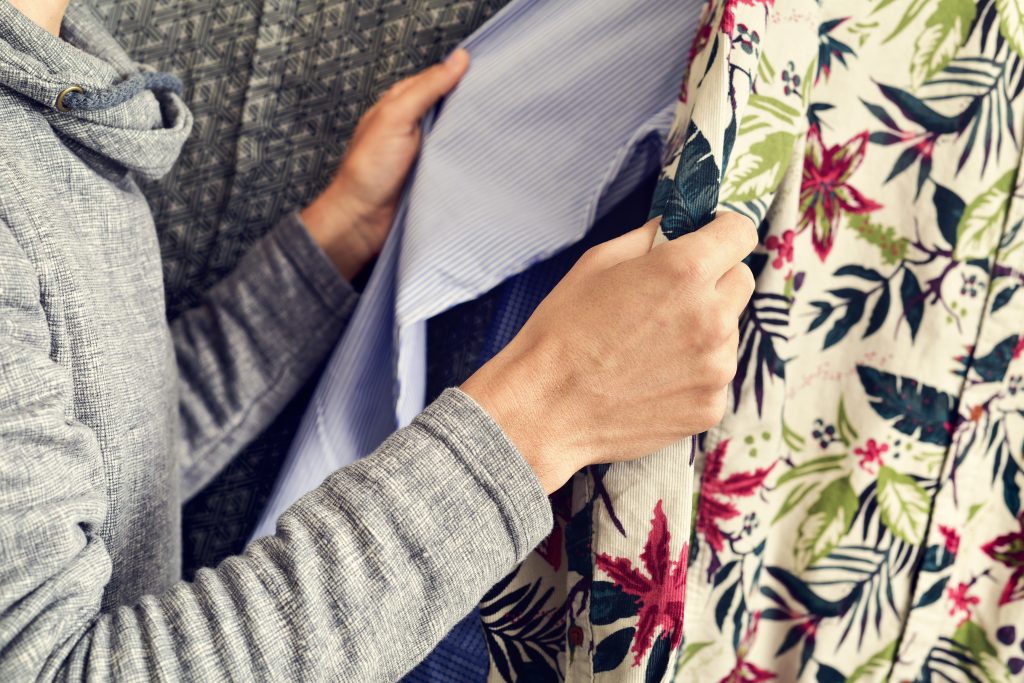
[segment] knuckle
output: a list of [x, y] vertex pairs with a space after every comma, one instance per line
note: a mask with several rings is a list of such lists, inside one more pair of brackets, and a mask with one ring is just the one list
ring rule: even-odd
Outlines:
[[604, 259], [604, 252], [603, 245], [597, 245], [586, 250], [578, 259], [574, 268], [587, 271], [590, 270], [599, 269]]
[[737, 364], [735, 355], [729, 353], [729, 356], [724, 356], [716, 361], [713, 365], [709, 373], [709, 378], [712, 386], [716, 389], [720, 389], [729, 385], [735, 376], [737, 369]]
[[741, 285], [740, 289], [744, 296], [744, 300], [749, 299], [756, 287], [756, 281], [752, 271], [746, 263], [741, 262], [737, 267], [737, 278]]
[[727, 212], [722, 214], [722, 218], [727, 222], [729, 229], [729, 234], [736, 240], [737, 244], [741, 246], [748, 251], [752, 251], [759, 244], [759, 237], [757, 228], [753, 221], [745, 215], [734, 212]]
[[681, 284], [689, 284], [695, 282], [703, 282], [711, 278], [710, 266], [706, 260], [687, 254], [680, 256], [676, 254], [676, 257], [670, 260], [670, 266], [675, 274], [679, 277]]
[[578, 262], [585, 265], [592, 265], [601, 259], [601, 246], [594, 246], [586, 250], [579, 259]]
[[728, 340], [734, 334], [737, 327], [737, 321], [730, 316], [720, 311], [709, 315], [704, 318], [706, 329], [705, 333], [716, 346]]
[[719, 390], [707, 395], [700, 408], [696, 417], [697, 426], [702, 431], [707, 431], [713, 428], [720, 423], [726, 413], [727, 393], [723, 390]]
[[748, 251], [752, 251], [758, 246], [760, 239], [757, 227], [752, 220], [744, 218], [742, 231], [744, 240], [743, 245]]

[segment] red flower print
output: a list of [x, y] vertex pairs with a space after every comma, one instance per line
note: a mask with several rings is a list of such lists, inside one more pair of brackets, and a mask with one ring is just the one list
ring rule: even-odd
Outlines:
[[766, 246], [769, 251], [778, 250], [778, 255], [772, 262], [773, 268], [777, 270], [782, 269], [787, 262], [792, 264], [794, 256], [793, 245], [795, 234], [794, 230], [786, 230], [783, 234], [781, 238], [775, 235], [769, 236], [766, 241]]
[[735, 14], [737, 6], [742, 5], [752, 6], [763, 5], [767, 8], [774, 7], [774, 0], [726, 0], [722, 17], [721, 30], [731, 36], [734, 32], [736, 25]]
[[553, 570], [558, 571], [561, 565], [562, 558], [563, 536], [563, 530], [561, 526], [556, 523], [552, 529], [551, 533], [536, 547], [535, 552], [547, 562], [551, 566]]
[[1015, 360], [1020, 358], [1022, 351], [1024, 351], [1024, 335], [1021, 335], [1016, 344], [1011, 357]]
[[754, 613], [751, 624], [746, 631], [737, 650], [737, 661], [734, 667], [719, 683], [761, 683], [765, 681], [776, 679], [777, 675], [761, 668], [745, 660], [760, 623], [760, 611]]
[[944, 538], [945, 550], [951, 555], [955, 555], [958, 551], [960, 541], [960, 537], [958, 533], [955, 529], [945, 525], [939, 525], [938, 529]]
[[874, 439], [869, 439], [863, 448], [859, 447], [854, 449], [854, 453], [860, 457], [859, 467], [872, 474], [877, 474], [877, 468], [884, 465], [882, 455], [889, 450], [889, 444], [883, 444], [879, 445]]
[[826, 147], [822, 140], [820, 129], [816, 126], [811, 126], [807, 139], [800, 195], [800, 208], [802, 215], [799, 227], [801, 231], [809, 225], [812, 230], [812, 243], [820, 259], [824, 261], [832, 249], [842, 213], [863, 214], [880, 209], [881, 205], [865, 197], [849, 183], [849, 179], [863, 161], [868, 140], [868, 131], [862, 132], [841, 145]]
[[605, 553], [596, 557], [596, 566], [606, 573], [622, 591], [639, 599], [640, 605], [637, 628], [632, 648], [635, 655], [634, 666], [640, 666], [643, 657], [650, 648], [656, 629], [660, 627], [663, 634], [670, 639], [672, 649], [679, 647], [683, 633], [683, 609], [685, 597], [688, 544], [684, 544], [678, 560], [674, 562], [670, 559], [670, 533], [660, 499], [654, 509], [651, 529], [640, 558], [649, 575], [645, 576], [639, 568], [634, 568], [630, 560], [622, 557], [614, 558]]
[[707, 456], [705, 471], [702, 477], [698, 510], [697, 531], [703, 535], [711, 547], [716, 551], [724, 550], [724, 536], [718, 526], [719, 520], [726, 520], [734, 518], [740, 514], [739, 509], [731, 502], [723, 498], [748, 497], [754, 494], [763, 484], [766, 477], [774, 466], [745, 472], [738, 472], [731, 474], [725, 479], [721, 479], [723, 461], [728, 448], [729, 440], [725, 439]]
[[947, 596], [952, 602], [952, 606], [949, 612], [950, 616], [956, 616], [958, 612], [963, 612], [963, 617], [959, 620], [958, 625], [970, 620], [972, 616], [972, 607], [981, 601], [977, 596], [969, 596], [967, 593], [973, 585], [961, 582], [954, 588], [947, 588]]
[[1004, 605], [1017, 600], [1024, 599], [1024, 513], [1017, 519], [1022, 529], [1016, 532], [999, 536], [982, 546], [982, 550], [990, 557], [1013, 570], [1005, 585], [1000, 598], [999, 604]]
[[720, 683], [761, 683], [765, 681], [776, 679], [777, 675], [760, 668], [752, 663], [742, 660], [738, 660], [734, 669], [721, 680]]

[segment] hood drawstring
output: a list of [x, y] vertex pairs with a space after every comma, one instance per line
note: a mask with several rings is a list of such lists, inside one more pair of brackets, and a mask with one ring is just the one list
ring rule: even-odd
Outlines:
[[173, 92], [181, 95], [183, 88], [181, 80], [175, 75], [164, 72], [149, 71], [134, 75], [107, 89], [85, 92], [76, 87], [65, 90], [58, 99], [57, 108], [63, 111], [97, 111], [111, 108], [130, 100], [144, 90], [150, 90], [156, 92]]

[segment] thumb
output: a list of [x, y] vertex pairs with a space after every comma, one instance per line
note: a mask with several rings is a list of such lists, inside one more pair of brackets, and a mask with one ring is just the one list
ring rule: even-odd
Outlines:
[[396, 85], [391, 112], [405, 123], [417, 123], [429, 109], [452, 90], [466, 72], [469, 65], [469, 53], [461, 48], [452, 53], [448, 59], [425, 70]]

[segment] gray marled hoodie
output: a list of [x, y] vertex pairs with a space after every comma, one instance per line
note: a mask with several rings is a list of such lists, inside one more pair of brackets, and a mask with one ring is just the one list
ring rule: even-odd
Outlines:
[[276, 533], [186, 584], [179, 581], [179, 506], [271, 419], [312, 371], [343, 329], [356, 298], [293, 215], [271, 232], [197, 308], [166, 324], [156, 233], [133, 176], [158, 177], [170, 167], [191, 127], [191, 116], [179, 97], [145, 90], [119, 105], [94, 111], [57, 111], [58, 93], [70, 86], [102, 94], [138, 70], [88, 11], [73, 1], [59, 40], [0, 0], [0, 680], [69, 679], [267, 679], [394, 680], [421, 658], [485, 591], [541, 539], [550, 525], [550, 508], [532, 472], [494, 422], [466, 395], [450, 389], [410, 427], [396, 434], [371, 457], [335, 474], [283, 515]]

